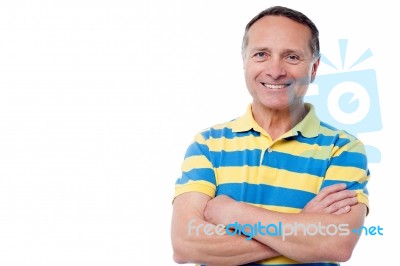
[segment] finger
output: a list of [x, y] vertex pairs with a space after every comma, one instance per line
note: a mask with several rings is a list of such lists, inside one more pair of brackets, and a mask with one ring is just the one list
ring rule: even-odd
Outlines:
[[334, 213], [341, 209], [346, 207], [348, 206], [350, 207], [358, 203], [357, 197], [353, 196], [355, 197], [348, 198], [342, 199], [344, 200], [337, 201], [332, 204], [325, 209], [326, 212], [329, 213]]
[[351, 207], [347, 205], [348, 206], [346, 206], [342, 208], [341, 208], [332, 214], [343, 214], [348, 213], [351, 209]]
[[329, 195], [321, 201], [321, 205], [325, 207], [327, 207], [333, 205], [339, 205], [339, 209], [341, 207], [339, 203], [340, 202], [347, 199], [350, 199], [356, 196], [356, 191], [352, 190], [341, 190], [343, 191], [336, 192]]
[[343, 190], [346, 189], [346, 184], [342, 183], [338, 183], [340, 184], [336, 184], [328, 186], [324, 188], [319, 192], [315, 198], [317, 201], [321, 201], [326, 197], [333, 193], [335, 193]]

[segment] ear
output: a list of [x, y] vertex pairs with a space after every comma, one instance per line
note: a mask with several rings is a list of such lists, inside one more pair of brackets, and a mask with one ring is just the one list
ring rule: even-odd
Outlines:
[[311, 84], [315, 79], [318, 67], [320, 62], [320, 58], [318, 58], [313, 64], [312, 68], [311, 77]]

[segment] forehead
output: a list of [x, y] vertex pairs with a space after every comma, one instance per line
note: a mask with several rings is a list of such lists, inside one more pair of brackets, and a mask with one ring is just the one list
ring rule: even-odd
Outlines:
[[[248, 46], [279, 46], [286, 49], [302, 49], [311, 51], [310, 45], [311, 37], [311, 31], [308, 26], [282, 16], [265, 16], [254, 23], [248, 31]], [[265, 47], [269, 49], [274, 47]]]

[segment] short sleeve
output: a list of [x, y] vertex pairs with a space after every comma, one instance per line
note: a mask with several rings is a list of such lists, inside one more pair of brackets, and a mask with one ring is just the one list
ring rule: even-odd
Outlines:
[[210, 157], [210, 153], [205, 139], [200, 133], [195, 136], [193, 143], [190, 144], [187, 150], [181, 167], [182, 173], [181, 177], [176, 180], [175, 187], [175, 197], [187, 192], [201, 192], [211, 197], [215, 197], [216, 187], [216, 183], [215, 172]]
[[359, 203], [364, 203], [369, 211], [369, 203], [367, 185], [370, 178], [370, 173], [368, 169], [367, 157], [365, 151], [365, 147], [361, 141], [353, 137], [346, 136], [346, 138], [339, 138], [333, 150], [333, 156], [331, 157], [330, 164], [327, 170], [321, 189], [327, 186], [338, 183], [344, 183], [347, 185], [347, 189], [355, 190], [357, 193], [357, 198]]

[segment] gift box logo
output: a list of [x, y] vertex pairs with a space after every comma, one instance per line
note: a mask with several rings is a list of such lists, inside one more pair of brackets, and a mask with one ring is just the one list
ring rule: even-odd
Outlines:
[[[314, 105], [321, 120], [339, 129], [343, 129], [356, 136], [360, 133], [372, 132], [377, 131], [382, 129], [382, 125], [377, 84], [376, 74], [375, 70], [371, 69], [352, 71], [353, 67], [363, 62], [372, 56], [371, 50], [367, 49], [349, 68], [345, 69], [345, 61], [348, 41], [344, 39], [340, 39], [339, 44], [342, 66], [342, 70], [340, 70], [325, 56], [321, 54], [321, 62], [336, 69], [336, 73], [321, 75], [317, 75], [313, 85], [318, 89], [318, 94], [314, 95], [307, 95], [304, 100]], [[381, 158], [381, 154], [378, 148], [370, 145], [365, 145], [369, 162], [374, 163], [380, 162]]]

